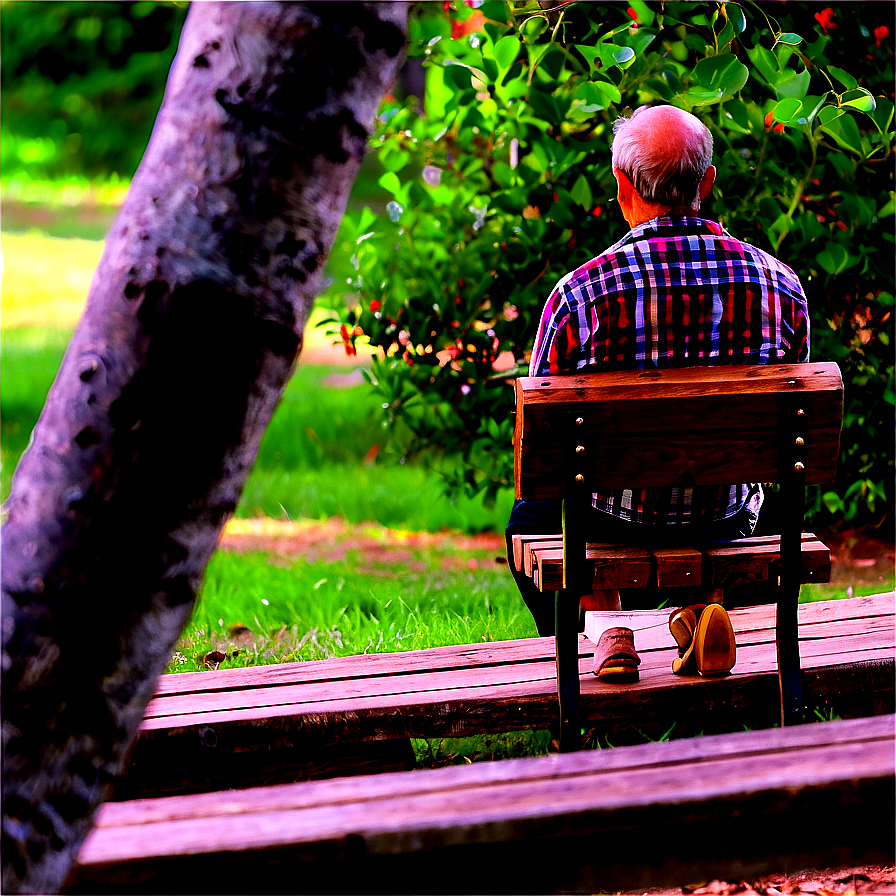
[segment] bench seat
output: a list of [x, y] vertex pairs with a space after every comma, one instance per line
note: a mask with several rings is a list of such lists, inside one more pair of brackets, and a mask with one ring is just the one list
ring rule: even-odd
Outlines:
[[[746, 538], [720, 543], [669, 548], [645, 548], [623, 545], [586, 543], [587, 576], [594, 589], [614, 589], [700, 587], [708, 589], [731, 589], [762, 582], [776, 582], [780, 572], [780, 535]], [[556, 591], [563, 587], [563, 547], [562, 534], [549, 535], [513, 535], [513, 559], [515, 568], [530, 577], [541, 591]], [[801, 584], [829, 582], [831, 573], [830, 549], [812, 533], [801, 533]], [[777, 591], [770, 591], [766, 602], [774, 602]], [[753, 596], [762, 597], [758, 591]]]
[[[552, 727], [557, 721], [553, 638], [532, 638], [514, 641], [443, 647], [426, 650], [161, 676], [156, 695], [147, 708], [126, 778], [116, 785], [118, 798], [252, 785], [408, 767], [414, 763], [407, 738], [454, 737]], [[775, 607], [763, 606], [730, 612], [738, 643], [738, 662], [730, 676], [713, 680], [672, 675], [671, 662], [677, 651], [665, 624], [658, 625], [645, 613], [634, 638], [642, 659], [640, 681], [625, 685], [602, 683], [592, 673], [593, 644], [581, 635], [577, 644], [584, 724], [592, 739], [608, 736], [616, 744], [645, 735], [658, 738], [674, 724], [679, 734], [768, 726], [776, 721]], [[881, 595], [799, 605], [799, 626], [804, 685], [810, 706], [844, 715], [869, 715], [894, 711], [894, 594]]]
[[892, 860], [894, 833], [894, 716], [748, 732], [421, 771], [108, 804], [101, 808], [96, 826], [83, 845], [68, 893], [147, 892], [235, 893], [326, 892], [404, 893], [589, 892], [676, 885], [716, 878], [739, 880], [761, 874]]

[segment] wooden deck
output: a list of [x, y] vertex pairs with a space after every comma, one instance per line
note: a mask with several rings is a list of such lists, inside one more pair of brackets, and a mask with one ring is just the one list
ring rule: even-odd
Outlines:
[[[432, 738], [550, 727], [557, 717], [553, 638], [534, 639], [219, 671], [164, 676], [149, 707], [132, 758], [129, 778], [116, 789], [118, 798], [283, 782], [372, 770], [387, 771], [411, 766], [409, 737]], [[636, 645], [642, 659], [639, 682], [626, 685], [601, 683], [591, 674], [593, 645], [580, 638], [583, 719], [594, 736], [606, 736], [616, 745], [632, 741], [638, 731], [657, 738], [674, 725], [676, 733], [688, 735], [773, 726], [777, 720], [777, 667], [775, 653], [774, 606], [731, 611], [738, 644], [738, 660], [731, 676], [711, 680], [671, 675], [671, 662], [677, 651], [666, 626], [645, 617], [644, 627], [636, 632]], [[799, 614], [804, 691], [808, 706], [845, 717], [874, 715], [894, 711], [894, 593], [800, 605]]]
[[282, 893], [526, 893], [587, 892], [676, 885], [719, 877], [737, 880], [766, 873], [892, 860], [894, 837], [894, 716], [868, 718], [463, 766], [107, 804], [101, 809], [96, 827], [85, 843], [69, 891], [80, 893]]

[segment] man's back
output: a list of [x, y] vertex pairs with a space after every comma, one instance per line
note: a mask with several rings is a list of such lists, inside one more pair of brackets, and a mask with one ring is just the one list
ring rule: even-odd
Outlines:
[[[659, 217], [636, 226], [614, 246], [561, 279], [548, 300], [542, 316], [530, 366], [531, 376], [570, 373], [591, 367], [611, 369], [798, 362], [808, 360], [808, 315], [805, 297], [796, 275], [785, 265], [763, 251], [733, 238], [717, 223], [694, 216]], [[675, 524], [727, 519], [742, 509], [758, 486], [745, 482], [726, 489], [665, 489], [595, 495], [594, 506], [602, 512], [638, 523]]]
[[736, 363], [790, 363], [808, 359], [808, 318], [805, 298], [795, 273], [767, 253], [731, 237], [717, 223], [696, 217], [657, 218], [635, 227], [617, 244], [561, 279], [548, 300], [541, 321], [530, 366], [531, 376], [569, 373], [589, 367], [618, 368], [697, 366]]

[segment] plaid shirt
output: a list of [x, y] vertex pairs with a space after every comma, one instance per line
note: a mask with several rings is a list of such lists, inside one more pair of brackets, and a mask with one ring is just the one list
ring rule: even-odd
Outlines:
[[[797, 276], [790, 268], [758, 248], [734, 239], [718, 223], [696, 217], [660, 217], [638, 225], [608, 250], [565, 276], [554, 288], [543, 311], [530, 364], [531, 377], [572, 373], [586, 368], [629, 369], [734, 364], [794, 363], [808, 360], [809, 344], [807, 301]], [[726, 519], [737, 513], [759, 486], [747, 483], [723, 487], [623, 490], [594, 496], [594, 508], [636, 523], [663, 524], [693, 523]]]

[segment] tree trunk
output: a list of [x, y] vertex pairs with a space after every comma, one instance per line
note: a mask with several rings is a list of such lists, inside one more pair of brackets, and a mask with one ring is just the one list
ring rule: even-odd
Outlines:
[[54, 892], [61, 887], [107, 789], [122, 766], [154, 687], [191, 613], [199, 583], [224, 524], [235, 508], [265, 429], [301, 351], [303, 329], [381, 98], [397, 73], [404, 50], [407, 11], [403, 3], [233, 3], [195, 3], [190, 11], [152, 138], [120, 214], [112, 228], [80, 322], [13, 482], [2, 534], [2, 681], [3, 891]]

